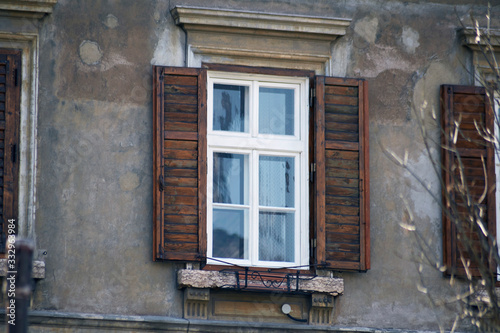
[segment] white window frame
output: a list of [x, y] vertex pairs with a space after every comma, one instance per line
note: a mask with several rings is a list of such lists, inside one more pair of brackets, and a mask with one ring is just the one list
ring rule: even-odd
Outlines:
[[[309, 269], [309, 138], [309, 112], [308, 95], [309, 79], [304, 77], [292, 77], [208, 71], [207, 76], [207, 173], [207, 264], [223, 265], [227, 263], [241, 266], [274, 268], [289, 267], [300, 269]], [[258, 214], [259, 210], [258, 199], [258, 179], [259, 155], [274, 156], [289, 156], [295, 158], [295, 216], [295, 249], [294, 262], [258, 261], [258, 255], [259, 248], [258, 241]], [[248, 259], [212, 258], [213, 248], [213, 156], [214, 152], [245, 154], [249, 154], [249, 212]], [[258, 109], [259, 87], [266, 87], [289, 88], [295, 89], [294, 135], [259, 134]], [[238, 132], [213, 131], [213, 88], [214, 84], [223, 84], [244, 85], [249, 87], [249, 101], [248, 132], [244, 133]], [[279, 210], [288, 210], [284, 208]]]

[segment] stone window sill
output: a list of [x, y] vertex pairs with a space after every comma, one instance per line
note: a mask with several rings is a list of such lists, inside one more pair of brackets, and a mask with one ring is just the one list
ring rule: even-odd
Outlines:
[[[295, 276], [291, 276], [289, 283], [291, 290], [288, 290], [286, 281], [279, 286], [276, 284], [270, 288], [264, 285], [263, 280], [259, 278], [253, 279], [249, 278], [246, 290], [253, 290], [286, 291], [297, 291], [303, 293], [319, 293], [328, 294], [332, 296], [336, 296], [341, 295], [344, 291], [344, 282], [342, 278], [334, 278], [318, 276], [307, 276], [299, 277], [298, 289], [297, 286], [297, 280]], [[238, 278], [236, 271], [210, 271], [186, 269], [180, 269], [177, 274], [178, 288], [219, 289], [217, 288], [236, 289], [242, 289], [241, 287], [244, 283], [241, 277], [241, 272]]]

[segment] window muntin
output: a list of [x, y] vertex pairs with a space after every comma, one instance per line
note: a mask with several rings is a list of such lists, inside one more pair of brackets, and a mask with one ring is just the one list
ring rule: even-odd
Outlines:
[[308, 80], [304, 78], [294, 78], [209, 72], [207, 92], [208, 121], [207, 138], [208, 150], [207, 227], [207, 256], [216, 260], [208, 259], [208, 263], [218, 264], [222, 261], [245, 266], [279, 267], [306, 266], [309, 258], [308, 241], [308, 115], [307, 94]]

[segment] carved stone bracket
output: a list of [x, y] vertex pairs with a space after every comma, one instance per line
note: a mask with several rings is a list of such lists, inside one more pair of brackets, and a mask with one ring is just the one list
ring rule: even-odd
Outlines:
[[315, 325], [328, 325], [332, 324], [332, 313], [334, 306], [334, 297], [330, 295], [326, 294], [319, 293], [315, 293], [311, 295], [311, 306], [309, 314], [309, 323]]
[[189, 319], [208, 319], [208, 303], [210, 299], [210, 293], [209, 289], [186, 288], [184, 291], [184, 318]]

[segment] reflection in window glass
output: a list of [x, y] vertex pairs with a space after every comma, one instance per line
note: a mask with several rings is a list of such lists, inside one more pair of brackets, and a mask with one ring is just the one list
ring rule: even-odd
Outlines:
[[248, 132], [248, 113], [247, 109], [248, 91], [248, 87], [234, 85], [214, 84], [213, 93], [213, 130], [239, 132]]
[[294, 262], [294, 222], [295, 218], [294, 213], [268, 212], [261, 212], [259, 214], [259, 260], [264, 261], [269, 261]]
[[268, 156], [260, 156], [259, 161], [259, 203], [261, 206], [276, 207], [294, 207], [295, 188], [294, 157]]
[[213, 256], [220, 258], [226, 258], [243, 259], [247, 258], [246, 231], [245, 233], [248, 210], [244, 209], [220, 209], [218, 208], [213, 210]]
[[289, 135], [294, 135], [294, 89], [288, 89], [260, 87], [259, 92], [259, 133], [264, 134]]
[[214, 153], [213, 162], [213, 202], [216, 203], [239, 204], [247, 204], [246, 200], [247, 196], [245, 187], [248, 161], [248, 156], [241, 154], [219, 153]]

